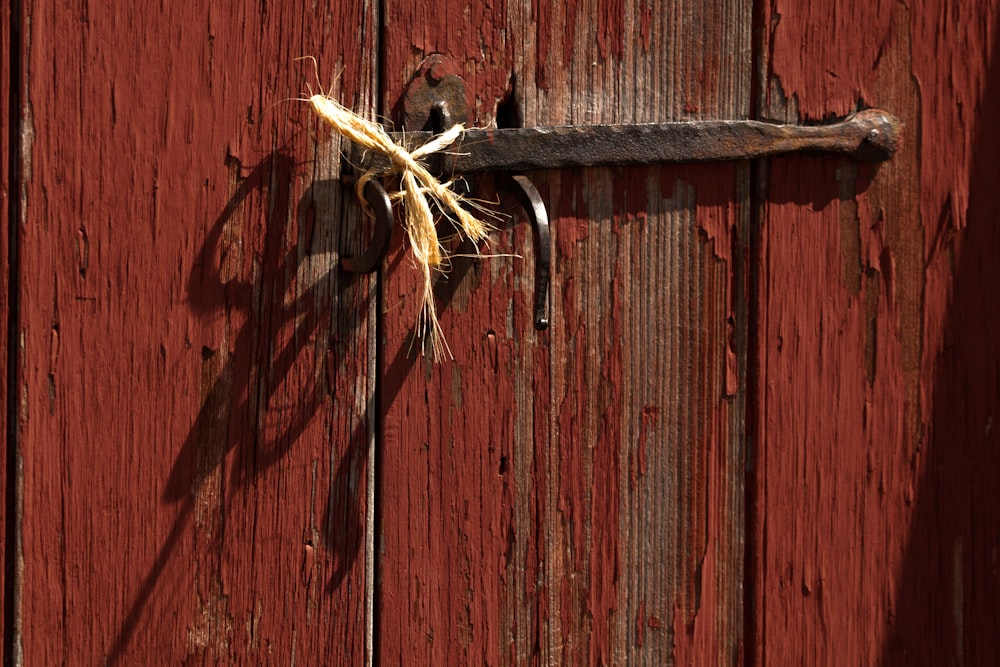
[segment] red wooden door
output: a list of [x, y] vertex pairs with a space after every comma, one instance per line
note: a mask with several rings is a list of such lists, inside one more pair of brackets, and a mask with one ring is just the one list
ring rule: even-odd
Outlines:
[[372, 434], [374, 281], [337, 272], [337, 253], [353, 244], [345, 229], [361, 233], [336, 181], [339, 149], [327, 134], [317, 141], [305, 105], [286, 101], [304, 90], [306, 72], [293, 59], [304, 53], [329, 54], [328, 71], [341, 71], [333, 92], [360, 110], [374, 111], [375, 60], [356, 55], [374, 52], [378, 33], [375, 7], [359, 1], [317, 8], [304, 3], [219, 6], [15, 3], [13, 100], [20, 118], [14, 158], [23, 181], [10, 199], [17, 245], [12, 244], [14, 394], [18, 396], [8, 464], [7, 547], [7, 659], [17, 664], [358, 663], [370, 642], [371, 573], [366, 568], [368, 461]]
[[[996, 404], [1000, 395], [994, 186], [997, 78], [991, 71], [997, 17], [988, 0], [925, 3], [741, 2], [450, 2], [435, 6], [411, 0], [211, 7], [54, 5], [17, 0], [0, 17], [4, 37], [2, 210], [5, 409], [3, 618], [5, 664], [914, 664], [990, 664], [997, 648]], [[491, 258], [459, 258], [436, 290], [443, 329], [455, 359], [433, 364], [410, 349], [420, 284], [400, 235], [378, 275], [341, 272], [337, 258], [364, 245], [368, 224], [340, 177], [340, 142], [295, 99], [317, 83], [362, 115], [392, 117], [409, 78], [432, 52], [444, 54], [464, 79], [470, 122], [540, 125], [759, 117], [809, 123], [880, 105], [907, 123], [902, 151], [877, 169], [830, 157], [798, 156], [769, 161], [532, 173], [553, 221], [552, 326], [542, 333], [531, 326], [535, 253], [520, 211], [504, 197], [496, 205], [514, 217], [490, 235]], [[316, 55], [321, 81], [296, 56]]]
[[[380, 657], [387, 664], [529, 663], [574, 664], [670, 663], [671, 657], [738, 662], [742, 638], [743, 436], [737, 346], [742, 344], [732, 252], [749, 214], [749, 166], [727, 165], [582, 170], [533, 174], [552, 217], [552, 326], [542, 333], [532, 328], [534, 258], [529, 228], [507, 200], [516, 223], [497, 232], [490, 248], [499, 258], [457, 261], [443, 287], [442, 328], [456, 359], [437, 365], [406, 355], [420, 279], [400, 253], [390, 258], [384, 280], [386, 366], [380, 394], [383, 425], [379, 488], [381, 524], [377, 613]], [[525, 126], [747, 117], [750, 107], [750, 6], [742, 2], [681, 2], [668, 13], [641, 3], [499, 4], [451, 3], [445, 7], [409, 0], [386, 2], [386, 48], [383, 108], [391, 108], [427, 53], [445, 53], [465, 79], [468, 109], [476, 126], [493, 123], [500, 103]]]
[[816, 120], [853, 111], [859, 103], [892, 110], [906, 123], [900, 153], [876, 169], [828, 159], [788, 157], [772, 161], [763, 179], [753, 302], [757, 310], [753, 331], [749, 442], [754, 443], [749, 566], [754, 587], [749, 633], [757, 664], [996, 665], [1000, 651], [1000, 580], [996, 564], [1000, 526], [996, 481], [1000, 475], [1000, 436], [994, 425], [1000, 394], [1000, 280], [995, 259], [999, 250], [996, 119], [1000, 110], [996, 3], [973, 0], [916, 3], [874, 2], [801, 3], [777, 1], [762, 3], [759, 21], [768, 79], [756, 108], [761, 117]]

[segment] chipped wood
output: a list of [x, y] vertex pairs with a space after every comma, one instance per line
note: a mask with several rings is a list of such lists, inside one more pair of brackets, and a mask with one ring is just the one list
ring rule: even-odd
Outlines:
[[310, 122], [306, 104], [290, 101], [315, 85], [312, 68], [294, 61], [304, 53], [318, 56], [325, 78], [339, 73], [334, 92], [359, 111], [374, 112], [375, 64], [339, 55], [373, 50], [377, 38], [375, 9], [360, 0], [317, 9], [302, 3], [227, 10], [211, 6], [94, 6], [66, 13], [44, 3], [24, 2], [25, 117], [34, 136], [24, 168], [25, 203], [19, 241], [25, 277], [18, 290], [25, 361], [17, 376], [23, 403], [18, 450], [24, 464], [23, 580], [18, 592], [23, 620], [14, 630], [23, 644], [23, 664], [147, 664], [151, 654], [164, 663], [286, 664], [316, 656], [335, 663], [361, 664], [370, 659], [371, 577], [367, 460], [372, 436], [374, 281], [344, 276], [337, 268], [337, 253], [363, 243], [357, 207], [349, 206], [338, 181], [339, 145]]
[[907, 5], [889, 2], [813, 5], [809, 12], [781, 0], [763, 5], [761, 54], [769, 54], [761, 111], [766, 117], [807, 121], [843, 115], [863, 105], [890, 109], [904, 121], [903, 144], [893, 160], [873, 170], [830, 159], [799, 157], [772, 160], [765, 182], [758, 271], [757, 384], [752, 390], [758, 422], [751, 432], [757, 442], [751, 532], [755, 662], [762, 664], [988, 664], [997, 656], [999, 580], [991, 563], [999, 530], [993, 481], [1000, 470], [998, 436], [992, 425], [1000, 387], [997, 339], [1000, 323], [993, 304], [1000, 295], [992, 267], [1000, 248], [995, 215], [998, 194], [993, 179], [1000, 77], [995, 70], [998, 17], [993, 4], [974, 0]]
[[[532, 328], [533, 260], [531, 236], [519, 217], [492, 236], [490, 252], [522, 256], [458, 261], [438, 287], [442, 323], [456, 362], [435, 367], [408, 355], [411, 332], [407, 324], [418, 299], [398, 244], [387, 263], [385, 293], [386, 378], [381, 392], [384, 417], [380, 622], [381, 654], [384, 661], [585, 664], [733, 662], [738, 659], [742, 638], [742, 377], [735, 368], [735, 318], [732, 245], [749, 209], [746, 165], [540, 172], [532, 175], [549, 207], [553, 228], [552, 327], [544, 334]], [[444, 9], [404, 0], [386, 6], [388, 39], [386, 107], [390, 109], [426, 53], [445, 52], [465, 79], [466, 103], [475, 125], [488, 125], [501, 101], [524, 126], [746, 118], [750, 107], [749, 5], [683, 3], [664, 13], [639, 2], [512, 5], [457, 4]], [[482, 196], [493, 197], [488, 178], [479, 180]]]

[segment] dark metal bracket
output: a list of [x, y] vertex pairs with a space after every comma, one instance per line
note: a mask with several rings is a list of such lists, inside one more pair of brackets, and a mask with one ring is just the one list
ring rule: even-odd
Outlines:
[[365, 184], [364, 195], [366, 202], [373, 214], [375, 222], [373, 237], [367, 248], [360, 256], [352, 257], [341, 257], [341, 267], [348, 272], [357, 273], [372, 273], [379, 267], [388, 251], [392, 233], [393, 217], [390, 198], [382, 185], [377, 180], [370, 180]]
[[497, 188], [512, 193], [527, 213], [535, 233], [535, 254], [536, 284], [534, 311], [534, 325], [537, 330], [545, 330], [549, 324], [548, 288], [550, 280], [550, 232], [547, 211], [542, 197], [528, 177], [522, 174], [512, 174], [508, 172], [502, 172], [497, 175]]
[[[885, 110], [863, 110], [842, 121], [824, 125], [791, 125], [748, 121], [700, 121], [651, 124], [482, 129], [467, 129], [455, 150], [433, 155], [432, 171], [454, 178], [463, 172], [498, 171], [497, 187], [514, 195], [526, 211], [536, 234], [536, 272], [535, 327], [542, 330], [548, 326], [548, 288], [550, 272], [550, 238], [547, 210], [535, 186], [520, 172], [528, 170], [752, 159], [799, 151], [840, 153], [861, 161], [878, 162], [890, 159], [899, 146], [901, 122]], [[464, 82], [452, 63], [439, 54], [425, 60], [401, 101], [403, 126], [415, 131], [392, 134], [393, 140], [412, 150], [429, 140], [434, 135], [467, 118]], [[341, 260], [348, 271], [372, 271], [380, 264], [389, 244], [386, 229], [391, 231], [392, 213], [382, 206], [388, 202], [384, 190], [369, 192], [371, 181], [364, 194], [376, 215], [376, 233], [371, 247], [359, 258]], [[388, 159], [352, 145], [347, 161], [361, 170], [389, 168]]]

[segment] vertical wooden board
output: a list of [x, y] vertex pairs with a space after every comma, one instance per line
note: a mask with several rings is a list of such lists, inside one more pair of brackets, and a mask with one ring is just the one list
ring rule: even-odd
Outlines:
[[848, 113], [859, 105], [884, 107], [905, 121], [902, 148], [892, 161], [875, 169], [815, 157], [774, 160], [765, 183], [754, 352], [760, 360], [754, 399], [756, 456], [753, 509], [756, 661], [762, 664], [991, 664], [997, 653], [997, 603], [1000, 587], [993, 563], [997, 549], [996, 479], [999, 465], [993, 419], [998, 398], [998, 318], [994, 307], [999, 283], [991, 267], [1000, 247], [995, 221], [996, 117], [1000, 107], [995, 66], [996, 12], [991, 3], [972, 0], [956, 3], [813, 3], [807, 13], [792, 3], [770, 2], [763, 7], [764, 116], [808, 121]]
[[[382, 399], [384, 423], [379, 623], [383, 661], [447, 664], [465, 660], [508, 663], [683, 664], [738, 661], [742, 645], [743, 480], [742, 381], [737, 362], [744, 293], [734, 265], [748, 208], [748, 172], [745, 165], [533, 173], [553, 221], [552, 329], [541, 333], [531, 328], [535, 251], [517, 210], [512, 228], [505, 225], [491, 238], [489, 250], [502, 256], [457, 263], [439, 290], [443, 329], [456, 359], [436, 364], [409, 355], [420, 286], [405, 247], [395, 244], [385, 276], [384, 337], [388, 352]], [[385, 109], [393, 108], [425, 55], [444, 52], [464, 77], [471, 122], [482, 126], [494, 121], [498, 102], [515, 107], [523, 125], [747, 117], [750, 106], [750, 7], [744, 3], [681, 3], [664, 12], [647, 3], [448, 3], [443, 7], [396, 0], [385, 5]]]
[[[16, 180], [11, 178], [18, 173], [10, 167], [16, 165], [19, 154], [17, 100], [20, 64], [16, 56], [20, 51], [20, 44], [15, 26], [20, 25], [15, 6], [0, 13], [0, 108], [0, 323], [0, 358], [6, 371], [11, 362], [8, 344], [9, 318], [13, 315], [9, 299], [9, 293], [12, 251], [9, 242], [9, 229], [13, 213], [18, 211], [19, 194]], [[4, 590], [3, 603], [0, 607], [0, 628], [6, 628], [8, 605], [12, 598], [8, 590], [15, 559], [8, 560], [8, 553], [12, 551], [15, 524], [11, 473], [17, 467], [10, 464], [15, 460], [11, 448], [11, 436], [8, 432], [8, 374], [5, 372], [0, 384], [0, 403], [3, 407], [0, 416], [0, 431], [4, 438], [4, 452], [0, 459], [0, 492], [4, 508], [0, 512], [0, 533], [3, 537], [5, 546], [0, 557], [0, 590]], [[8, 653], [11, 648], [5, 640], [0, 652], [0, 659], [6, 664], [12, 660]]]
[[[407, 250], [394, 243], [384, 282], [384, 383], [380, 389], [384, 429], [380, 461], [379, 504], [382, 530], [380, 536], [378, 622], [380, 657], [385, 664], [523, 663], [537, 652], [539, 624], [535, 602], [540, 575], [532, 536], [540, 500], [531, 481], [535, 441], [517, 435], [543, 428], [534, 415], [545, 410], [531, 390], [534, 361], [545, 353], [530, 325], [530, 287], [515, 291], [530, 271], [522, 260], [457, 260], [438, 290], [443, 330], [455, 359], [434, 365], [411, 347], [410, 337], [418, 306], [418, 282]], [[392, 109], [426, 54], [445, 52], [464, 78], [471, 119], [477, 124], [492, 115], [496, 99], [508, 85], [506, 48], [497, 30], [506, 21], [502, 6], [452, 2], [437, 6], [414, 2], [387, 2], [384, 9], [385, 109]], [[493, 253], [528, 250], [532, 239], [524, 224], [506, 227], [495, 236]], [[490, 187], [486, 179], [479, 179], [477, 187]]]
[[360, 110], [373, 110], [373, 58], [376, 13], [369, 3], [349, 2], [319, 9], [300, 3], [223, 6], [51, 4], [26, 2], [25, 201], [20, 238], [23, 272], [19, 290], [24, 362], [18, 381], [19, 454], [23, 460], [23, 572], [16, 639], [26, 664], [136, 664], [161, 663], [308, 664], [365, 662], [369, 621], [365, 559], [366, 459], [371, 438], [373, 281], [344, 275], [336, 268], [340, 248], [358, 249], [360, 226], [337, 181], [339, 147], [294, 98], [316, 84], [311, 64], [293, 62], [301, 54], [316, 54], [325, 77], [341, 72], [332, 92]]

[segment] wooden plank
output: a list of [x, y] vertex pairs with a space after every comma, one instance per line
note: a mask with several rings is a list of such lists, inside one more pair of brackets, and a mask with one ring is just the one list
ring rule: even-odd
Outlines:
[[23, 482], [21, 622], [11, 629], [23, 652], [23, 664], [295, 664], [365, 662], [369, 629], [365, 551], [367, 512], [366, 458], [371, 433], [373, 283], [338, 272], [337, 255], [342, 246], [357, 249], [361, 232], [336, 183], [338, 145], [294, 98], [316, 83], [311, 65], [293, 62], [301, 54], [316, 54], [326, 84], [339, 71], [332, 93], [370, 114], [375, 80], [373, 51], [377, 33], [374, 7], [359, 0], [316, 8], [306, 3], [243, 5], [83, 5], [73, 8], [26, 1], [25, 202], [21, 238], [23, 277], [19, 290], [24, 366], [18, 378]]
[[904, 144], [894, 160], [873, 171], [826, 158], [775, 159], [767, 179], [762, 224], [755, 353], [760, 359], [759, 383], [753, 388], [757, 449], [753, 515], [756, 663], [764, 664], [991, 664], [997, 655], [1000, 582], [994, 565], [1000, 525], [995, 481], [1000, 473], [1000, 443], [993, 423], [1000, 391], [1000, 318], [994, 305], [1000, 297], [994, 266], [1000, 247], [996, 216], [996, 118], [1000, 110], [1000, 73], [995, 72], [998, 16], [992, 4], [976, 0], [908, 5], [886, 2], [812, 3], [808, 12], [781, 0], [764, 5], [762, 53], [766, 68], [764, 116], [810, 120], [846, 114], [861, 104], [888, 109], [905, 121]]
[[[738, 661], [742, 642], [743, 481], [742, 378], [737, 369], [743, 282], [733, 264], [748, 207], [748, 168], [730, 165], [533, 174], [553, 218], [553, 324], [547, 333], [531, 328], [534, 252], [522, 215], [504, 201], [517, 220], [492, 236], [489, 250], [502, 257], [457, 261], [440, 288], [442, 324], [455, 360], [437, 364], [408, 356], [420, 285], [398, 237], [386, 271], [384, 333], [388, 353], [382, 399], [385, 429], [382, 456], [379, 623], [382, 661], [398, 663], [680, 664]], [[747, 117], [750, 107], [750, 16], [748, 3], [680, 3], [663, 12], [645, 3], [449, 3], [444, 6], [396, 0], [386, 4], [386, 108], [393, 108], [424, 55], [445, 52], [465, 78], [467, 103], [476, 126], [493, 122], [499, 101], [526, 125]], [[492, 197], [488, 182], [478, 182], [483, 197]]]
[[[19, 171], [11, 168], [18, 161], [19, 149], [17, 118], [20, 62], [16, 56], [20, 53], [19, 33], [14, 28], [20, 24], [16, 5], [0, 13], [0, 123], [0, 222], [0, 324], [0, 358], [6, 371], [17, 358], [12, 358], [8, 340], [11, 315], [16, 316], [16, 309], [11, 309], [10, 294], [11, 260], [15, 255], [11, 248], [9, 231], [12, 218], [19, 216], [19, 187], [13, 178]], [[9, 612], [13, 605], [15, 569], [14, 549], [16, 520], [15, 496], [12, 484], [17, 478], [11, 474], [16, 468], [12, 443], [14, 434], [8, 432], [8, 416], [12, 406], [8, 404], [8, 373], [5, 372], [0, 383], [0, 403], [3, 407], [0, 416], [0, 431], [4, 438], [3, 453], [0, 457], [0, 495], [3, 505], [0, 515], [0, 533], [3, 537], [5, 546], [0, 557], [0, 588], [3, 592], [3, 603], [0, 607], [0, 627], [5, 629], [10, 621]], [[5, 634], [0, 656], [4, 664], [13, 664], [13, 645]]]

